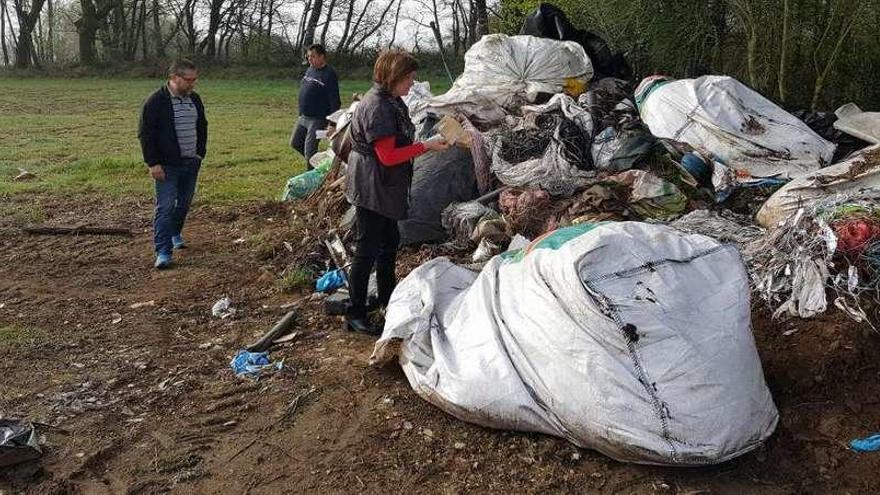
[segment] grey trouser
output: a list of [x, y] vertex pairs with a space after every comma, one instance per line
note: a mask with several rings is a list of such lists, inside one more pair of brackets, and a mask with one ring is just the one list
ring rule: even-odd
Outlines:
[[297, 120], [290, 138], [290, 146], [306, 158], [306, 167], [308, 171], [313, 168], [308, 162], [311, 157], [318, 151], [318, 140], [316, 137], [316, 131], [325, 129], [327, 125], [327, 120], [323, 118], [317, 118], [300, 116]]

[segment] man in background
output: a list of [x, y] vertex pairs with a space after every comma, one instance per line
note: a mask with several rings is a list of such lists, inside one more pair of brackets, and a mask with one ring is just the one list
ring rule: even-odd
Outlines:
[[339, 109], [341, 105], [337, 75], [334, 70], [326, 61], [326, 52], [323, 46], [319, 44], [312, 44], [307, 51], [307, 57], [309, 66], [301, 82], [298, 99], [299, 115], [291, 135], [290, 143], [291, 147], [305, 157], [307, 169], [312, 169], [309, 159], [317, 152], [318, 144], [316, 132], [327, 128], [327, 116]]
[[170, 268], [172, 261], [172, 250], [187, 247], [181, 234], [188, 211], [195, 192], [199, 169], [206, 153], [207, 133], [207, 122], [202, 101], [198, 94], [193, 91], [198, 79], [197, 67], [190, 60], [179, 60], [170, 65], [168, 82], [160, 87], [145, 101], [140, 118], [138, 135], [141, 145], [144, 160], [155, 183], [156, 199], [154, 222], [155, 268], [160, 269]]

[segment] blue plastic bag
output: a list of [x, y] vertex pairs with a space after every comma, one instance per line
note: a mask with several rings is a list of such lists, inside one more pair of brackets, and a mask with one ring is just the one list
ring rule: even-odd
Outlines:
[[337, 268], [337, 269], [326, 271], [316, 282], [316, 291], [325, 293], [330, 292], [338, 288], [343, 287], [346, 283], [345, 274], [342, 269]]
[[872, 452], [880, 450], [880, 433], [877, 433], [865, 438], [852, 440], [849, 445], [852, 450], [862, 453], [867, 452]]
[[229, 364], [237, 376], [243, 376], [257, 379], [263, 370], [268, 369], [280, 370], [283, 365], [283, 360], [273, 364], [269, 359], [268, 352], [251, 352], [244, 350], [240, 350], [235, 356]]

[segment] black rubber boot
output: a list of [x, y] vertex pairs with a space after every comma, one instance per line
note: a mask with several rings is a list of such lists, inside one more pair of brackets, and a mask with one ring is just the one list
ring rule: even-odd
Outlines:
[[349, 331], [364, 333], [373, 336], [377, 336], [381, 334], [380, 330], [371, 324], [367, 318], [352, 318], [346, 317], [345, 322], [345, 329]]

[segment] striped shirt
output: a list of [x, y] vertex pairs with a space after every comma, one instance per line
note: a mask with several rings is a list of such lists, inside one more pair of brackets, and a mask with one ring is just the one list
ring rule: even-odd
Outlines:
[[197, 157], [197, 132], [196, 127], [198, 115], [195, 104], [189, 96], [178, 97], [172, 94], [171, 97], [174, 115], [174, 124], [181, 156], [182, 157], [192, 158]]

